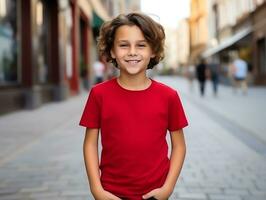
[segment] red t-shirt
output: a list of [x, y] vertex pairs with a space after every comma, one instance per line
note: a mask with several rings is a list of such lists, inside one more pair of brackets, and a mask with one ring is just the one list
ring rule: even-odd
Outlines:
[[168, 156], [168, 146], [166, 140], [166, 136], [167, 130], [174, 131], [182, 128], [188, 125], [180, 99], [176, 91], [163, 84], [153, 80], [151, 84], [147, 89], [138, 91], [127, 90], [120, 86], [116, 78], [97, 85], [93, 87], [90, 93], [80, 121], [80, 125], [90, 128], [97, 128], [101, 129], [102, 152], [100, 165], [101, 175], [101, 181], [103, 188], [117, 196], [122, 198], [138, 200], [142, 199], [142, 195], [156, 188], [160, 187], [164, 184], [169, 168], [170, 162]]

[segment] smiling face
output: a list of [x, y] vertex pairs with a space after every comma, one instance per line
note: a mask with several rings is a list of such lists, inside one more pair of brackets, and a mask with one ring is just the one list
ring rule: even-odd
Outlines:
[[117, 63], [120, 70], [120, 74], [134, 75], [145, 74], [148, 65], [150, 61], [150, 59], [154, 57], [152, 50], [149, 44], [144, 37], [142, 31], [137, 26], [133, 25], [134, 26], [123, 25], [116, 30], [114, 42], [113, 47], [111, 51], [111, 55], [113, 59], [115, 59]]

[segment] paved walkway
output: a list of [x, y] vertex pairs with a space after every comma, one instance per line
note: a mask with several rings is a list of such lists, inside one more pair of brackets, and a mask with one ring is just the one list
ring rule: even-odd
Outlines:
[[167, 77], [161, 77], [160, 80], [174, 87], [181, 92], [182, 96], [199, 109], [215, 120], [226, 129], [251, 148], [266, 156], [266, 125], [265, 121], [266, 117], [266, 87], [255, 87], [249, 88], [248, 95], [244, 95], [239, 91], [235, 94], [231, 87], [220, 85], [219, 88], [218, 96], [214, 98], [212, 91], [212, 86], [210, 82], [207, 82], [206, 87], [206, 92], [204, 97], [200, 97], [197, 81], [194, 81], [192, 89], [188, 87], [188, 82], [184, 79], [176, 77], [175, 79], [170, 79]]
[[[233, 96], [229, 88], [222, 87], [218, 99], [208, 95], [203, 99], [199, 98], [196, 90], [192, 93], [188, 92], [185, 80], [177, 78], [163, 77], [155, 78], [166, 83], [179, 90], [189, 119], [190, 125], [185, 131], [188, 151], [184, 167], [171, 199], [186, 200], [266, 200], [266, 163], [265, 144], [263, 138], [258, 130], [266, 130], [266, 125], [263, 121], [265, 105], [256, 97], [265, 98], [264, 89], [251, 89], [247, 97], [239, 96]], [[88, 190], [87, 181], [82, 156], [83, 128], [77, 125], [86, 99], [87, 93], [60, 103], [49, 103], [33, 111], [22, 111], [9, 114], [0, 117], [0, 200], [29, 200], [33, 199], [66, 200], [92, 199]], [[241, 116], [246, 113], [238, 112], [247, 106], [247, 116]], [[256, 106], [254, 110], [248, 106]], [[247, 139], [253, 140], [248, 143]], [[228, 107], [230, 99], [230, 107]]]
[[[248, 96], [236, 95], [232, 94], [231, 88], [221, 86], [219, 96], [213, 97], [210, 85], [207, 85], [207, 93], [205, 97], [201, 98], [198, 92], [196, 82], [192, 93], [189, 89], [186, 80], [178, 78], [158, 77], [159, 80], [179, 90], [191, 125], [185, 130], [188, 150], [185, 164], [179, 182], [176, 187], [176, 193], [172, 196], [177, 199], [200, 199], [223, 200], [258, 200], [266, 199], [266, 164], [265, 143], [252, 134], [260, 134], [255, 131], [246, 130], [248, 126], [254, 126], [254, 130], [259, 126], [266, 131], [266, 124], [262, 121], [266, 118], [261, 118], [265, 113], [265, 102], [255, 97], [266, 97], [266, 90], [262, 88], [258, 88], [250, 89]], [[246, 142], [246, 134], [251, 134], [247, 137], [254, 141]], [[259, 149], [252, 145], [257, 144], [261, 145]], [[245, 111], [246, 103], [250, 104]]]

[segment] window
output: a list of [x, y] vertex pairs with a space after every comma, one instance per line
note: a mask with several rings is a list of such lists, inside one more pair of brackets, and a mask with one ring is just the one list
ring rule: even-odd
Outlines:
[[14, 84], [18, 83], [18, 42], [17, 37], [18, 39], [17, 20], [17, 1], [15, 0], [0, 0], [0, 56], [0, 85], [7, 85]]
[[48, 26], [47, 13], [44, 11], [47, 11], [45, 5], [42, 0], [38, 0], [36, 4], [36, 8], [35, 21], [35, 30], [36, 40], [37, 49], [36, 47], [37, 52], [33, 52], [36, 53], [36, 62], [37, 72], [36, 77], [37, 75], [37, 81], [40, 83], [44, 83], [48, 82]]
[[262, 75], [266, 75], [266, 39], [264, 38], [259, 40], [258, 41], [258, 58], [259, 70]]

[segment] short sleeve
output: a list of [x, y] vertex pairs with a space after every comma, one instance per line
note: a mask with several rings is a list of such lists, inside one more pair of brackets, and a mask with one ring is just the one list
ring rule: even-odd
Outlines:
[[188, 124], [182, 104], [177, 92], [176, 92], [170, 97], [169, 101], [168, 110], [168, 130], [171, 131], [175, 131], [183, 128], [187, 126]]
[[92, 89], [90, 92], [89, 96], [86, 103], [79, 125], [90, 128], [100, 128], [100, 108], [99, 101], [97, 101], [97, 97], [94, 90]]

